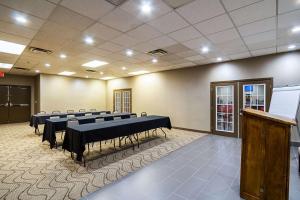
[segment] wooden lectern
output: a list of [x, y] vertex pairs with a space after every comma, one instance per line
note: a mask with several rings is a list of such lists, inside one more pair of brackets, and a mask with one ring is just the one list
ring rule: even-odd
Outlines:
[[274, 115], [261, 111], [249, 109], [244, 109], [243, 112], [242, 122], [243, 126], [242, 145], [241, 173], [240, 186], [240, 196], [247, 200], [289, 200], [289, 175], [290, 153], [290, 133], [291, 125], [295, 125], [296, 122], [287, 118], [281, 117], [277, 115]]

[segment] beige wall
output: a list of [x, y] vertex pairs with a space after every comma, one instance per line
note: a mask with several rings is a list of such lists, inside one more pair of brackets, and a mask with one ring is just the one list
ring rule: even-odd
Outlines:
[[14, 75], [6, 74], [4, 78], [0, 78], [0, 85], [15, 85], [30, 86], [31, 88], [31, 114], [35, 113], [35, 99], [35, 81], [36, 77], [34, 76], [26, 76]]
[[86, 109], [86, 110], [94, 108], [98, 110], [106, 110], [106, 82], [101, 80], [77, 78], [61, 76], [51, 75], [46, 75], [42, 74], [40, 77], [40, 85], [39, 83], [40, 91], [40, 110], [48, 112], [51, 112], [55, 110], [65, 111], [69, 109], [78, 111], [80, 109]]
[[107, 82], [107, 109], [112, 110], [113, 106], [113, 89], [132, 88], [133, 98], [133, 112], [140, 113], [144, 111], [150, 114], [166, 115], [170, 116], [173, 126], [199, 130], [210, 131], [210, 82], [217, 81], [257, 78], [270, 77], [274, 77], [274, 87], [291, 84], [300, 84], [300, 52], [289, 53], [266, 56], [234, 61], [230, 62], [209, 65], [183, 69], [148, 74], [134, 77], [111, 80]]

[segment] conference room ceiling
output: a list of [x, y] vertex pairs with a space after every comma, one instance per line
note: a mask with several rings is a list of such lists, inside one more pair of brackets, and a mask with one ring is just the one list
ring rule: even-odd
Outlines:
[[[94, 78], [109, 77], [127, 77], [129, 72], [142, 71], [153, 72], [193, 66], [282, 52], [300, 48], [300, 28], [296, 30], [300, 23], [300, 0], [233, 0], [127, 0], [118, 7], [106, 1], [102, 0], [0, 0], [0, 40], [26, 45], [25, 49], [21, 55], [17, 55], [0, 52], [0, 63], [14, 64], [11, 69], [0, 69], [13, 74], [25, 74], [32, 75], [38, 73], [57, 74], [63, 71], [76, 72], [73, 76]], [[103, 61], [109, 63], [96, 68], [83, 67], [82, 65], [93, 60]], [[51, 50], [52, 54], [32, 53], [28, 47], [36, 47]], [[156, 49], [162, 49], [167, 51], [167, 55], [153, 56], [146, 53]], [[149, 4], [144, 13], [141, 11], [141, 7], [145, 2]], [[132, 50], [132, 55], [128, 57], [127, 50]], [[29, 70], [17, 70], [16, 67], [25, 68]], [[65, 54], [67, 58], [60, 58], [61, 54]], [[97, 72], [86, 72], [88, 68]], [[16, 16], [24, 17], [16, 20]]]

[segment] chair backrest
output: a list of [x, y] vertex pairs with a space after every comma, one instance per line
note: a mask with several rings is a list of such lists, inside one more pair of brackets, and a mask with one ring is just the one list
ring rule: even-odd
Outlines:
[[60, 114], [61, 112], [57, 110], [58, 111], [52, 111], [52, 114]]
[[67, 110], [67, 113], [74, 113], [74, 110]]
[[85, 116], [92, 116], [92, 113], [86, 113]]
[[79, 109], [79, 112], [85, 112], [85, 109]]
[[114, 120], [116, 120], [123, 119], [119, 116], [115, 117], [114, 116]]
[[105, 112], [101, 112], [100, 115], [105, 115], [107, 113]]
[[51, 116], [50, 119], [59, 119], [61, 117], [57, 116]]
[[90, 109], [91, 112], [95, 112], [97, 110], [95, 109]]
[[141, 115], [141, 117], [147, 116], [147, 113], [146, 112], [142, 112]]
[[118, 111], [115, 111], [113, 112], [114, 114], [119, 113]]
[[134, 115], [130, 115], [130, 118], [137, 118], [137, 115], [135, 113]]
[[104, 118], [96, 118], [95, 122], [97, 123], [102, 122], [104, 122]]
[[72, 115], [67, 115], [67, 118], [75, 118], [75, 115], [71, 114]]
[[40, 112], [36, 114], [40, 115], [45, 114], [47, 113], [44, 111], [40, 111]]
[[69, 119], [67, 122], [67, 127], [69, 127], [75, 125], [79, 125], [79, 121], [78, 120], [73, 118], [74, 119]]

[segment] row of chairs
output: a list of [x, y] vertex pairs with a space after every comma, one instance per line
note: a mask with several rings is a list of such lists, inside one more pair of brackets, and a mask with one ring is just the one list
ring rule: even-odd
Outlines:
[[[87, 111], [85, 110], [87, 109], [79, 109], [80, 114], [82, 112], [95, 112], [98, 110], [94, 109], [91, 109]], [[61, 111], [57, 110], [53, 111], [52, 110], [52, 114], [61, 114]], [[67, 110], [67, 113], [75, 113], [75, 110]], [[40, 111], [39, 114], [46, 114], [46, 112], [44, 111]]]

